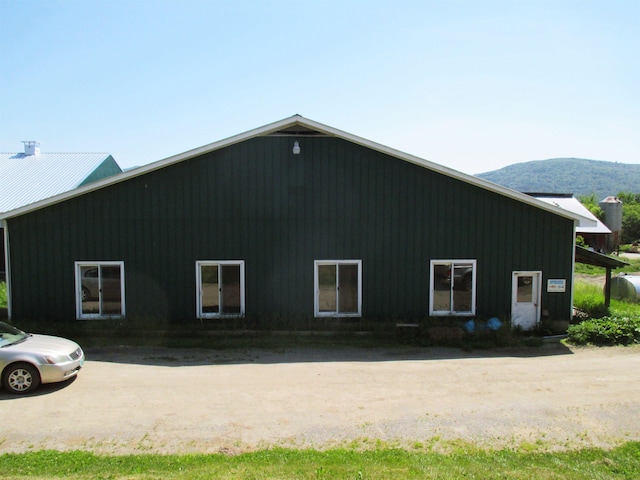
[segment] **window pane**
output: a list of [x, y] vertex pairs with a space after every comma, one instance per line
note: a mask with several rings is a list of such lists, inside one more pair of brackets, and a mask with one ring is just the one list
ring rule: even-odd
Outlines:
[[218, 272], [218, 265], [201, 265], [202, 313], [219, 313], [219, 295]]
[[100, 267], [101, 281], [101, 288], [102, 314], [109, 315], [118, 315], [122, 313], [121, 290], [121, 269], [119, 265], [108, 265]]
[[88, 314], [99, 313], [99, 290], [98, 267], [94, 265], [95, 266], [80, 266], [81, 287], [82, 301], [82, 314]]
[[339, 266], [339, 287], [338, 291], [339, 297], [339, 313], [358, 313], [358, 265], [344, 264]]
[[517, 283], [517, 303], [533, 303], [533, 276], [518, 276]]
[[222, 309], [221, 313], [232, 314], [237, 314], [241, 313], [240, 265], [222, 265], [222, 290], [221, 299]]
[[319, 312], [337, 312], [337, 306], [336, 275], [336, 265], [318, 265], [318, 286], [319, 290], [318, 295], [318, 306]]
[[433, 311], [451, 311], [451, 264], [434, 264], [433, 307]]
[[453, 269], [454, 274], [453, 297], [454, 300], [453, 311], [460, 312], [470, 312], [472, 309], [472, 292], [473, 270], [473, 265], [469, 264], [454, 264]]

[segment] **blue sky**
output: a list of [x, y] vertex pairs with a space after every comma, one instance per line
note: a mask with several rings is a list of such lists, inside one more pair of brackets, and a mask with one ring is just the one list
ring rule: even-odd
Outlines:
[[22, 152], [22, 140], [40, 140], [43, 152], [110, 152], [123, 168], [153, 162], [296, 114], [470, 174], [493, 170], [513, 163], [557, 157], [575, 157], [640, 164], [640, 0], [437, 0], [408, 1], [290, 0], [207, 1], [203, 0], [0, 0], [0, 152]]

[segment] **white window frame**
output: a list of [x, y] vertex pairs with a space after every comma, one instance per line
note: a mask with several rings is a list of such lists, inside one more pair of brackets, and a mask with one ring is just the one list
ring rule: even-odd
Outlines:
[[[222, 261], [212, 260], [201, 260], [196, 262], [196, 315], [198, 319], [225, 318], [235, 318], [244, 317], [245, 313], [245, 262], [242, 260], [226, 260]], [[220, 267], [224, 265], [235, 265], [240, 267], [240, 313], [202, 312], [203, 305], [202, 296], [202, 266], [216, 266]], [[222, 286], [222, 268], [218, 268], [218, 284]], [[219, 305], [221, 305], [220, 295], [219, 297]]]
[[[476, 290], [477, 268], [477, 260], [473, 259], [439, 259], [430, 261], [430, 275], [429, 298], [429, 316], [471, 316], [475, 315], [476, 309]], [[457, 311], [453, 309], [455, 302], [453, 298], [454, 292], [453, 288], [450, 289], [450, 300], [451, 310], [435, 310], [434, 303], [435, 282], [438, 280], [435, 277], [435, 265], [450, 265], [452, 273], [454, 270], [454, 265], [472, 265], [471, 301], [471, 311]]]
[[[74, 261], [75, 281], [76, 303], [76, 320], [123, 318], [126, 314], [125, 289], [125, 267], [123, 261]], [[120, 266], [120, 314], [103, 314], [101, 311], [97, 313], [83, 313], [83, 290], [81, 272], [81, 267], [95, 267], [99, 269], [105, 266]], [[101, 310], [102, 300], [102, 289], [100, 289], [98, 301]]]
[[[316, 260], [314, 263], [314, 317], [362, 317], [362, 260]], [[337, 308], [340, 304], [339, 297], [339, 265], [356, 265], [358, 268], [357, 289], [358, 287], [357, 298], [357, 312], [353, 313], [340, 313]], [[328, 312], [320, 311], [319, 297], [320, 293], [319, 282], [319, 267], [323, 265], [336, 265], [336, 311]]]

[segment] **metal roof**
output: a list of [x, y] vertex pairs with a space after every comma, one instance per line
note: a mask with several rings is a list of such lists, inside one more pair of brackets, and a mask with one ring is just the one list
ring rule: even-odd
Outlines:
[[383, 153], [487, 190], [575, 221], [583, 221], [590, 223], [590, 219], [522, 193], [471, 175], [466, 174], [421, 158], [323, 124], [298, 115], [294, 116], [197, 148], [104, 179], [91, 184], [23, 208], [18, 208], [10, 212], [3, 212], [0, 208], [0, 220], [16, 216], [63, 201], [70, 198], [133, 178], [189, 159], [197, 156], [230, 146], [255, 137], [294, 132], [299, 128], [306, 135], [314, 131], [323, 135], [337, 137]]
[[581, 220], [576, 227], [576, 233], [595, 234], [608, 234], [612, 233], [610, 229], [596, 217], [577, 199], [573, 195], [535, 194], [531, 194], [535, 197], [543, 201], [579, 215], [587, 219], [591, 219], [591, 223]]
[[111, 155], [107, 153], [40, 153], [36, 155], [26, 155], [22, 153], [0, 153], [0, 212], [7, 212], [69, 191], [76, 188]]

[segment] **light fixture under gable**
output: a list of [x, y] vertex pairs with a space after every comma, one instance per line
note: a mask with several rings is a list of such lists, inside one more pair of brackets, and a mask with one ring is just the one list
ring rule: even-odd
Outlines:
[[295, 141], [293, 146], [293, 150], [292, 151], [294, 155], [296, 155], [300, 154], [301, 150], [300, 146], [298, 141]]

